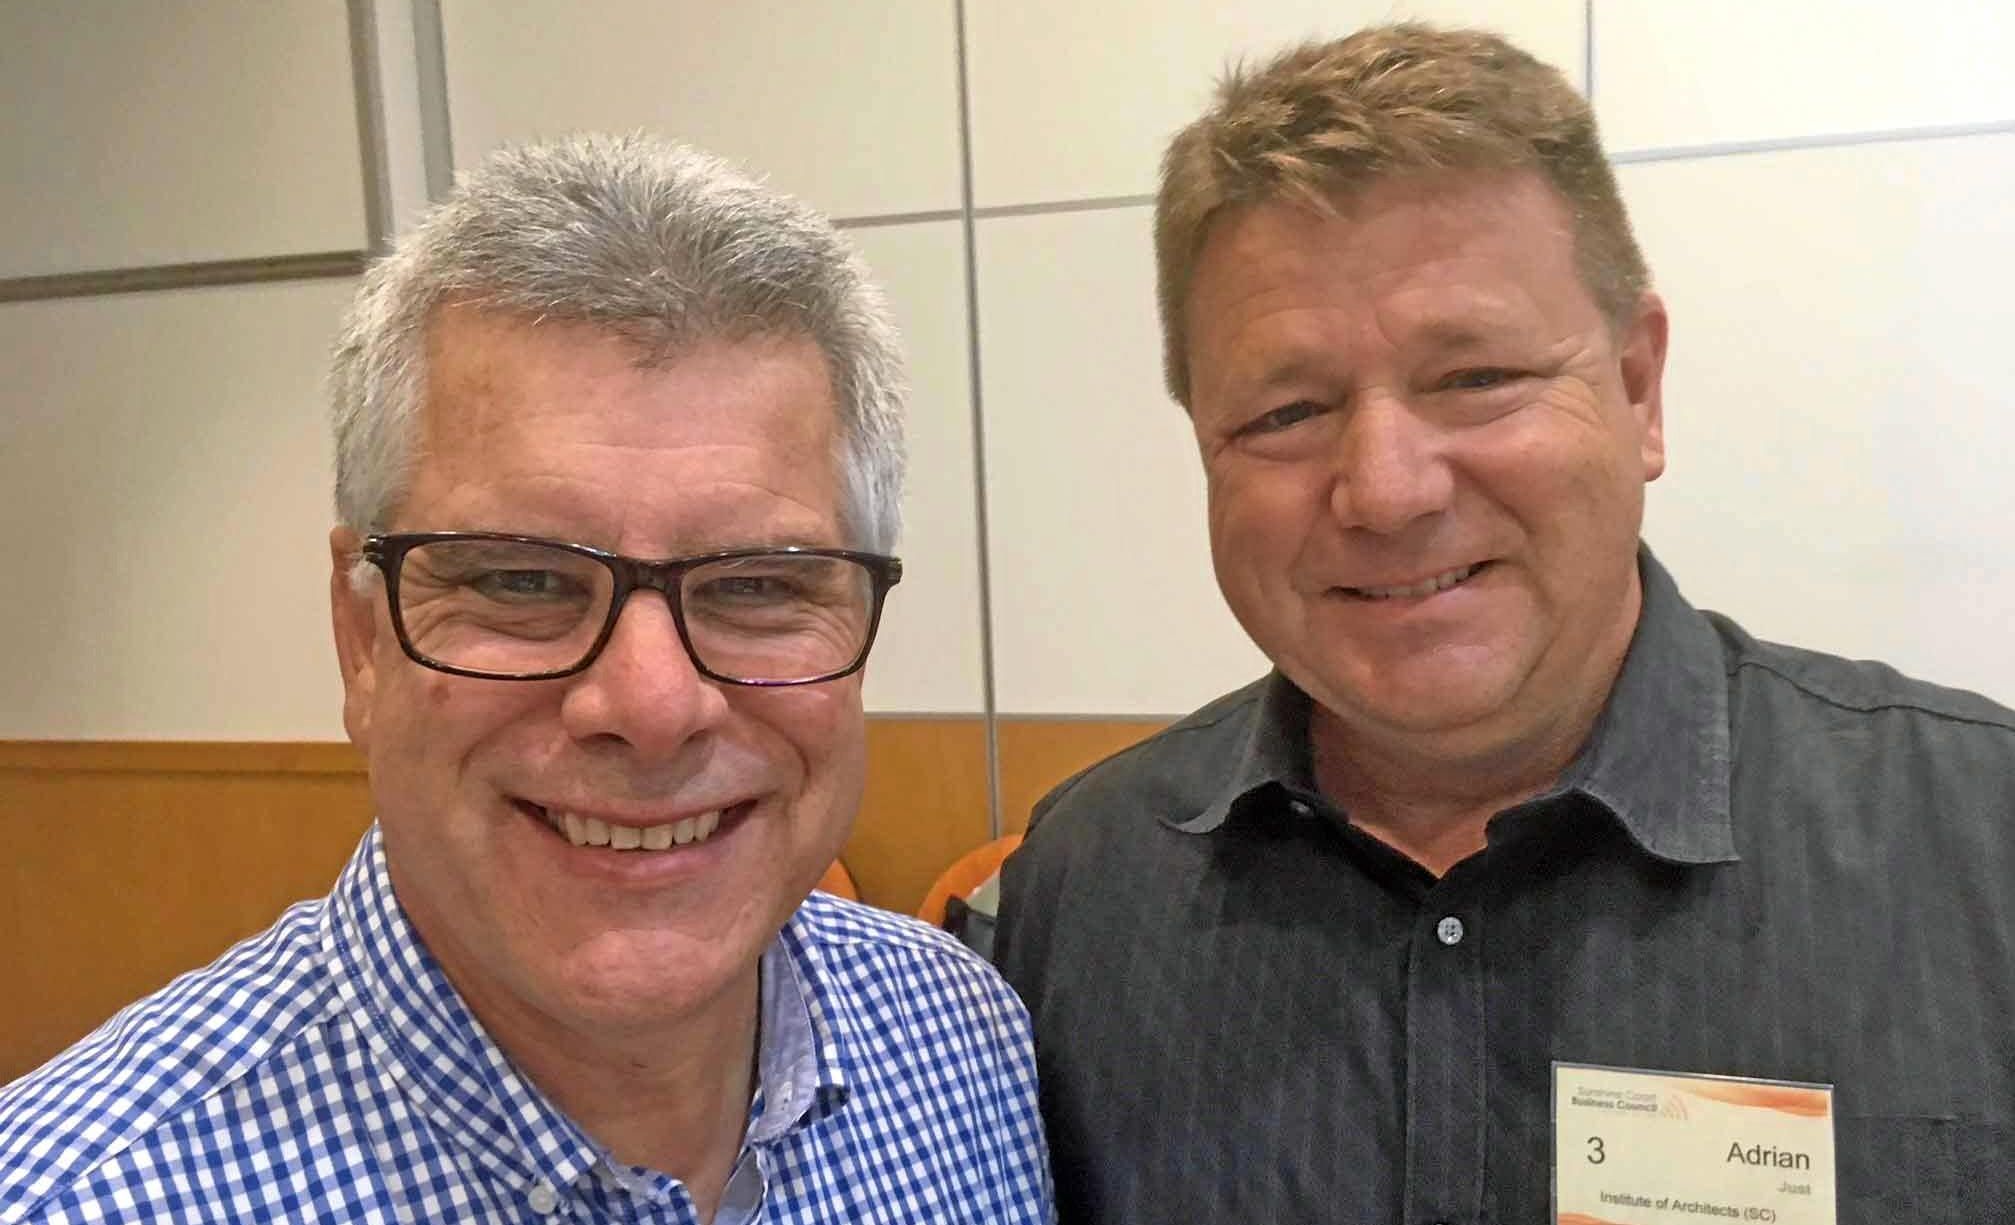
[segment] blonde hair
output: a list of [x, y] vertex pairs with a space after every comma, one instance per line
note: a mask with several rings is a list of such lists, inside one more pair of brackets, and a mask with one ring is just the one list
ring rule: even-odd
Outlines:
[[1157, 285], [1167, 387], [1179, 404], [1190, 404], [1184, 307], [1197, 259], [1213, 219], [1239, 205], [1276, 201], [1326, 212], [1373, 182], [1395, 175], [1446, 170], [1537, 170], [1572, 211], [1578, 268], [1584, 282], [1614, 327], [1627, 323], [1649, 278], [1601, 144], [1591, 109], [1560, 72], [1492, 33], [1403, 23], [1370, 28], [1333, 42], [1301, 44], [1254, 70], [1234, 67], [1220, 84], [1212, 108], [1176, 135], [1164, 157], [1155, 217]]

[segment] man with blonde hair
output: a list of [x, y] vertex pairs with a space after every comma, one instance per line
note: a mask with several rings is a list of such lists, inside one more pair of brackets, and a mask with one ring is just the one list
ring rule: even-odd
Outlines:
[[892, 324], [858, 257], [824, 217], [697, 150], [642, 137], [584, 137], [495, 153], [363, 280], [336, 352], [333, 385], [338, 519], [329, 541], [331, 603], [349, 736], [365, 754], [377, 819], [330, 894], [129, 1010], [0, 1096], [0, 1221], [69, 1222], [1044, 1222], [1052, 1217], [1025, 1012], [988, 966], [941, 931], [811, 890], [845, 841], [862, 794], [865, 753], [860, 677], [891, 584], [902, 481], [902, 363]]
[[1394, 25], [1295, 50], [1231, 78], [1167, 152], [1154, 230], [1168, 387], [1188, 413], [1205, 466], [1214, 570], [1229, 606], [1276, 670], [1051, 792], [1006, 873], [995, 956], [1031, 1008], [1062, 1218], [1077, 1221], [1591, 1222], [1604, 1220], [1979, 1221], [2015, 1215], [2015, 711], [1868, 665], [1755, 641], [1727, 619], [1693, 610], [1639, 539], [1645, 485], [1664, 470], [1661, 383], [1668, 330], [1585, 103], [1559, 73], [1491, 34]]

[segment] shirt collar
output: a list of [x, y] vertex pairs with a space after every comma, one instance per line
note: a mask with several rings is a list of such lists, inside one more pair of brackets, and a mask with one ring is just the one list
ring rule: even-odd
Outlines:
[[[324, 949], [337, 971], [333, 976], [367, 1039], [399, 1080], [409, 1102], [501, 1180], [568, 1188], [599, 1167], [622, 1188], [657, 1203], [669, 1201], [674, 1181], [669, 1175], [620, 1164], [514, 1068], [443, 974], [399, 906], [389, 880], [380, 830], [374, 824], [338, 881], [325, 920]], [[787, 927], [763, 954], [758, 1056], [760, 1113], [752, 1111], [750, 1143], [772, 1141], [845, 1100], [844, 1059], [807, 981], [811, 967]]]
[[[764, 1026], [775, 1025], [776, 1040], [764, 1039], [762, 1077], [766, 1098], [775, 1084], [793, 1087], [791, 1102], [777, 1113], [766, 1108], [756, 1140], [772, 1138], [786, 1128], [811, 1125], [843, 1107], [857, 1078], [854, 1033], [857, 1026], [875, 1023], [853, 1015], [859, 1003], [854, 993], [835, 983], [808, 909], [834, 904], [814, 893], [789, 917], [765, 960], [766, 976], [778, 986], [776, 1008], [765, 1005]], [[778, 972], [768, 972], [774, 962]]]
[[1565, 777], [1563, 789], [1582, 792], [1605, 806], [1638, 846], [1657, 858], [1682, 865], [1736, 862], [1730, 807], [1730, 728], [1725, 663], [1720, 643], [1710, 623], [1684, 601], [1669, 573], [1642, 546], [1638, 558], [1644, 598], [1638, 626], [1617, 680], [1588, 745]]
[[1308, 735], [1310, 699], [1276, 669], [1249, 691], [1252, 695], [1246, 730], [1239, 739], [1235, 766], [1209, 805], [1188, 819], [1168, 819], [1164, 822], [1185, 833], [1207, 833], [1222, 827], [1233, 807], [1249, 794], [1270, 783], [1309, 794], [1315, 793]]
[[801, 970], [788, 937], [782, 934], [764, 953], [762, 965], [762, 1034], [757, 1097], [752, 1106], [748, 1142], [765, 1145], [835, 1108], [845, 1098], [845, 1079], [839, 1068], [837, 1049], [823, 1033], [827, 1028], [814, 1015], [814, 998], [806, 983], [809, 966]]
[[[1736, 861], [1729, 805], [1730, 732], [1723, 655], [1711, 625], [1683, 600], [1672, 578], [1644, 546], [1639, 551], [1643, 598], [1640, 619], [1621, 671], [1589, 741], [1551, 795], [1577, 791], [1604, 805], [1639, 848], [1659, 859], [1688, 865]], [[1293, 794], [1315, 795], [1308, 736], [1310, 699], [1276, 670], [1256, 687], [1234, 768], [1210, 804], [1192, 817], [1164, 821], [1177, 830], [1201, 834], [1219, 829], [1239, 801], [1269, 784]]]

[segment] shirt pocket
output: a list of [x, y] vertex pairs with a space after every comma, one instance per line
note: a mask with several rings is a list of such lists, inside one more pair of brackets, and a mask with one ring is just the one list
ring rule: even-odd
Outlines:
[[1835, 1127], [1839, 1225], [1888, 1225], [1902, 1221], [1927, 1225], [1975, 1225], [1990, 1221], [2015, 1221], [2015, 1126], [1957, 1118], [1875, 1117], [1837, 1117]]

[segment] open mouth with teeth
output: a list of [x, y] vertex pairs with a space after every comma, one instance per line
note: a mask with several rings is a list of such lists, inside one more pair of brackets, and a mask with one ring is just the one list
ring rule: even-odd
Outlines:
[[1424, 598], [1461, 585], [1485, 570], [1490, 563], [1483, 562], [1450, 570], [1410, 585], [1383, 587], [1339, 587], [1340, 591], [1353, 598], [1370, 601]]
[[616, 824], [564, 810], [543, 808], [528, 802], [519, 802], [522, 808], [542, 821], [576, 847], [595, 847], [623, 851], [666, 851], [705, 841], [714, 835], [725, 819], [732, 820], [743, 814], [746, 804], [705, 812], [676, 821], [647, 826]]

